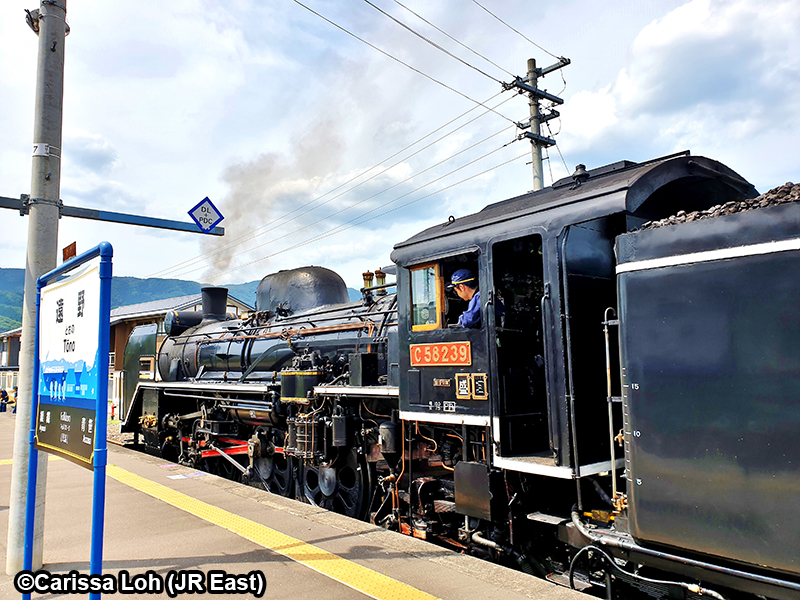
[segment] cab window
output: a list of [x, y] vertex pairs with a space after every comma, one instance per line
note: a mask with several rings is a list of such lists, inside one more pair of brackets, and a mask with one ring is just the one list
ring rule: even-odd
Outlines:
[[479, 274], [478, 256], [477, 251], [446, 258], [441, 263], [442, 280], [445, 287], [444, 314], [444, 328], [462, 329], [458, 322], [460, 316], [468, 309], [469, 301], [464, 299], [454, 290], [447, 290], [447, 284], [451, 283], [454, 272], [464, 269], [469, 270], [475, 279], [473, 283], [477, 283], [477, 290], [481, 289]]
[[439, 265], [427, 265], [413, 269], [410, 273], [412, 313], [412, 331], [420, 331], [436, 329], [440, 327], [441, 320], [443, 289], [442, 283], [439, 273]]
[[438, 262], [425, 264], [410, 269], [411, 308], [411, 325], [413, 331], [422, 331], [451, 328], [460, 329], [458, 318], [468, 308], [468, 302], [459, 297], [455, 291], [446, 291], [454, 273], [461, 269], [469, 269], [473, 274], [478, 275], [478, 252], [472, 252], [445, 258]]

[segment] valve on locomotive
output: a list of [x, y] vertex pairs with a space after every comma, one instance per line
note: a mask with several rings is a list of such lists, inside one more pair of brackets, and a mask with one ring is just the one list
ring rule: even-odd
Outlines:
[[393, 411], [392, 418], [381, 423], [379, 427], [379, 443], [382, 455], [392, 470], [397, 463], [401, 456], [402, 448], [400, 428], [397, 418], [396, 411]]
[[351, 444], [353, 424], [352, 423], [352, 417], [346, 414], [341, 406], [337, 406], [331, 419], [332, 423], [331, 428], [331, 442], [332, 446], [338, 448], [347, 447]]

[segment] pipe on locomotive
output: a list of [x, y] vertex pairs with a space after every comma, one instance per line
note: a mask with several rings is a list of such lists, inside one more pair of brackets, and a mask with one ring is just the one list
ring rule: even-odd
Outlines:
[[[705, 562], [652, 549], [615, 537], [599, 534], [590, 530], [581, 520], [578, 506], [574, 505], [571, 514], [571, 522], [581, 534], [593, 543], [603, 546], [614, 547], [629, 552], [635, 552], [702, 569], [714, 571], [726, 575], [753, 581], [796, 591], [800, 591], [800, 585], [770, 577]], [[716, 593], [709, 590], [702, 590], [694, 593], [713, 595]], [[673, 582], [677, 585], [682, 585], [678, 582]]]

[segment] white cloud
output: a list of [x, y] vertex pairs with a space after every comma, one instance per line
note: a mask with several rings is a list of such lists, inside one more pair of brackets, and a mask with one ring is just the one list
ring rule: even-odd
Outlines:
[[564, 110], [568, 125], [563, 141], [565, 151], [585, 153], [601, 162], [615, 160], [608, 149], [616, 153], [616, 158], [639, 160], [687, 148], [726, 162], [764, 187], [757, 144], [789, 129], [800, 135], [800, 43], [796, 34], [800, 27], [800, 5], [794, 1], [778, 0], [763, 2], [752, 0], [693, 0], [646, 25], [632, 43], [629, 58], [612, 83], [596, 91], [582, 91], [572, 95]]
[[78, 171], [78, 175], [82, 178], [88, 175], [106, 175], [111, 172], [118, 163], [118, 153], [111, 143], [101, 135], [93, 134], [80, 130], [65, 128], [63, 134], [63, 143], [64, 151], [63, 162], [69, 167], [64, 175], [69, 176], [70, 168]]
[[585, 90], [572, 95], [563, 110], [564, 118], [569, 119], [569, 131], [580, 132], [580, 139], [584, 140], [584, 145], [596, 138], [603, 132], [617, 124], [619, 120], [617, 114], [617, 97], [610, 92], [611, 84], [596, 92]]

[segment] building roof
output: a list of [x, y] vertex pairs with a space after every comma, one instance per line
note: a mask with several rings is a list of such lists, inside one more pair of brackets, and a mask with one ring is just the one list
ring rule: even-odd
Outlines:
[[[112, 325], [119, 322], [132, 319], [149, 317], [154, 316], [160, 316], [169, 311], [176, 311], [189, 308], [202, 302], [202, 294], [194, 294], [179, 297], [157, 300], [149, 302], [123, 306], [113, 309], [110, 314], [110, 321]], [[253, 310], [253, 307], [233, 296], [228, 296], [228, 302], [233, 301], [248, 310]]]
[[3, 332], [0, 332], [0, 338], [4, 338], [11, 337], [17, 335], [21, 335], [22, 330], [22, 326], [18, 328], [14, 329]]

